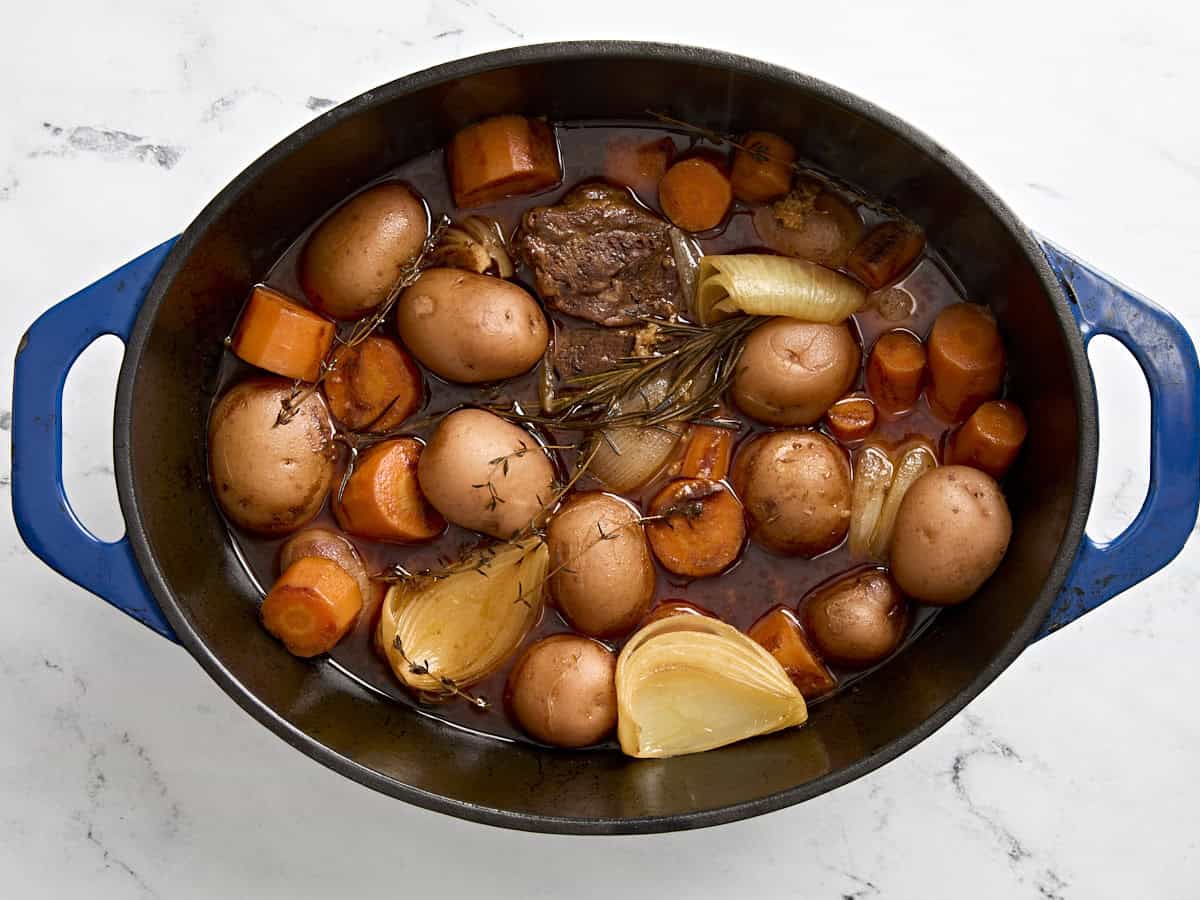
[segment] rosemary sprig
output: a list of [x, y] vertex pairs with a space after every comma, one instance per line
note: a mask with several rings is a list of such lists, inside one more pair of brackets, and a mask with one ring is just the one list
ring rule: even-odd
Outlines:
[[321, 363], [316, 381], [307, 384], [299, 380], [294, 383], [292, 391], [282, 401], [276, 424], [283, 425], [291, 420], [304, 402], [315, 393], [328, 375], [338, 365], [342, 352], [360, 344], [385, 322], [403, 290], [415, 282], [426, 267], [428, 259], [450, 223], [448, 217], [442, 216], [425, 240], [418, 254], [402, 268], [385, 299], [375, 310], [355, 322], [346, 337], [335, 337], [334, 345]]
[[[620, 427], [655, 426], [702, 417], [711, 412], [734, 377], [746, 335], [765, 320], [757, 316], [738, 316], [706, 327], [647, 317], [666, 335], [680, 338], [677, 344], [661, 355], [632, 357], [619, 361], [607, 371], [568, 377], [552, 392], [557, 403], [549, 412], [543, 406], [535, 413], [525, 413], [512, 406], [493, 404], [485, 408], [504, 418], [554, 429], [591, 432]], [[628, 409], [630, 398], [664, 394], [661, 387], [654, 391], [651, 386], [663, 378], [667, 379], [664, 399], [640, 409]], [[564, 391], [562, 399], [557, 398], [560, 390]]]

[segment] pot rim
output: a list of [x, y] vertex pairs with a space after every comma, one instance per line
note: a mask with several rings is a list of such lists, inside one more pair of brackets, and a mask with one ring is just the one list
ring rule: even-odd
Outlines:
[[[1095, 481], [1098, 441], [1096, 401], [1094, 383], [1081, 336], [1067, 298], [1032, 233], [971, 169], [917, 128], [861, 98], [825, 82], [780, 66], [715, 49], [655, 42], [590, 40], [525, 45], [461, 58], [405, 76], [361, 94], [305, 124], [251, 163], [210, 201], [182, 234], [153, 282], [129, 338], [118, 381], [114, 419], [115, 475], [127, 533], [145, 580], [181, 642], [206, 671], [239, 706], [295, 748], [337, 772], [382, 793], [428, 809], [480, 823], [527, 831], [572, 834], [632, 834], [685, 830], [733, 822], [803, 802], [859, 778], [909, 750], [941, 728], [1007, 668], [1032, 639], [1065, 582], [1083, 535]], [[1059, 322], [1069, 352], [1078, 416], [1078, 449], [1074, 496], [1064, 535], [1036, 602], [1003, 647], [969, 684], [918, 726], [850, 765], [785, 791], [752, 800], [692, 812], [635, 818], [590, 818], [550, 816], [490, 808], [438, 795], [406, 784], [353, 761], [302, 732], [251, 694], [214, 654], [181, 611], [149, 545], [133, 483], [131, 454], [134, 380], [156, 311], [181, 267], [210, 226], [263, 171], [333, 126], [375, 105], [435, 85], [493, 70], [535, 62], [656, 58], [675, 63], [719, 67], [771, 80], [812, 94], [878, 124], [939, 161], [967, 185], [1020, 246], [1035, 269]]]

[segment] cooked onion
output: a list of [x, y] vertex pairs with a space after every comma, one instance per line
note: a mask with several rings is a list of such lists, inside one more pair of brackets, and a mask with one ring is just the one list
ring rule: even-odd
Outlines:
[[668, 232], [670, 239], [681, 292], [687, 309], [694, 309], [696, 301], [696, 288], [699, 275], [699, 262], [702, 254], [695, 242], [686, 235], [678, 228], [672, 226]]
[[629, 640], [618, 659], [616, 677], [618, 704], [618, 736], [623, 753], [640, 758], [665, 757], [700, 752], [803, 723], [808, 718], [805, 701], [781, 665], [768, 651], [734, 627], [704, 616], [669, 616], [646, 625]]
[[802, 259], [759, 254], [705, 255], [700, 261], [700, 276], [696, 300], [696, 310], [701, 321], [707, 324], [742, 312], [753, 315], [784, 316], [820, 323], [839, 323], [864, 306], [867, 294], [862, 285], [835, 271]]
[[479, 274], [491, 273], [503, 278], [510, 278], [515, 271], [507, 249], [501, 228], [495, 220], [487, 217], [472, 215], [446, 228], [437, 246], [431, 255], [430, 262], [434, 265], [464, 269]]
[[431, 697], [445, 696], [476, 683], [498, 669], [510, 656], [541, 617], [549, 554], [544, 542], [534, 539], [480, 550], [449, 574], [438, 578], [418, 578], [392, 586], [385, 597], [378, 628], [379, 642], [396, 676], [409, 688]]
[[879, 520], [871, 541], [871, 554], [881, 560], [886, 558], [890, 546], [896, 518], [901, 502], [911, 486], [921, 475], [937, 466], [936, 457], [931, 447], [918, 441], [905, 449], [899, 459], [879, 516]]
[[[652, 426], [629, 426], [607, 429], [596, 436], [597, 446], [588, 471], [613, 492], [625, 493], [646, 483], [661, 470], [671, 456], [686, 427], [683, 423], [671, 422]], [[664, 375], [653, 381], [641, 392], [618, 405], [613, 414], [652, 409], [666, 399], [669, 379]]]
[[893, 473], [893, 465], [887, 453], [879, 446], [869, 445], [864, 447], [855, 455], [850, 527], [848, 541], [850, 552], [856, 556], [865, 557], [872, 555], [872, 539], [877, 527]]

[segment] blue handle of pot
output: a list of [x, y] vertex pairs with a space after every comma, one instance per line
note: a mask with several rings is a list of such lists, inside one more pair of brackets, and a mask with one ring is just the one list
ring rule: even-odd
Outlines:
[[1200, 505], [1200, 369], [1194, 344], [1181, 323], [1154, 303], [1141, 297], [1045, 240], [1041, 245], [1069, 300], [1086, 344], [1101, 333], [1119, 340], [1138, 362], [1149, 386], [1151, 402], [1151, 455], [1149, 488], [1141, 510], [1131, 524], [1115, 539], [1099, 544], [1085, 535], [1066, 583], [1053, 606], [1037, 637], [1048, 635], [1158, 571], [1180, 552], [1194, 527]]
[[178, 640], [142, 577], [127, 536], [116, 542], [100, 541], [83, 526], [68, 503], [62, 480], [62, 395], [67, 374], [80, 354], [97, 338], [108, 333], [126, 341], [145, 297], [173, 243], [174, 237], [51, 308], [34, 322], [21, 339], [15, 360], [12, 419], [12, 503], [17, 528], [28, 547], [49, 566], [171, 640]]

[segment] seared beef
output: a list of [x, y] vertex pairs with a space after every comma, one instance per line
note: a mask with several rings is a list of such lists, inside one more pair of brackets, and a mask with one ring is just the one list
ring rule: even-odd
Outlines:
[[591, 326], [558, 329], [555, 334], [553, 361], [555, 374], [562, 379], [609, 370], [616, 364], [631, 357], [649, 356], [661, 351], [669, 350], [674, 342], [662, 336], [657, 325], [650, 324], [632, 328], [606, 328]]
[[559, 205], [533, 208], [525, 213], [515, 244], [516, 251], [534, 273], [536, 290], [548, 307], [607, 326], [634, 324], [641, 316], [671, 317], [680, 305], [680, 290], [669, 233], [670, 224], [637, 204], [626, 190], [602, 184], [586, 184], [570, 192]]

